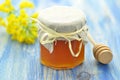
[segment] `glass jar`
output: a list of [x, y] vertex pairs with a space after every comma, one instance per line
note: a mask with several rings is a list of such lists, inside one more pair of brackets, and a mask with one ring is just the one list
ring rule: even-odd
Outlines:
[[[80, 41], [79, 39], [79, 41], [73, 38], [74, 39], [70, 39], [71, 43], [72, 50], [75, 55], [79, 50], [80, 47], [78, 46], [82, 45], [78, 56], [76, 57], [71, 54], [71, 51], [67, 39], [64, 39], [66, 38], [59, 36], [61, 37], [54, 38], [56, 39], [52, 42], [54, 43], [48, 43], [44, 44], [40, 43], [40, 54], [41, 60], [40, 60], [42, 64], [55, 69], [68, 69], [73, 68], [77, 66], [82, 63], [83, 63], [84, 59], [84, 49], [85, 46], [84, 41], [86, 40], [81, 37], [81, 34], [76, 33], [75, 35], [71, 35], [78, 38], [82, 38]], [[86, 22], [84, 15], [82, 12], [71, 7], [61, 6], [55, 6], [43, 10], [41, 13], [39, 17], [39, 21], [43, 24], [45, 25], [50, 29], [54, 30], [55, 32], [62, 33], [71, 33], [81, 29], [85, 24]], [[48, 33], [45, 31], [40, 31], [39, 35], [41, 40], [41, 37], [45, 34], [49, 34], [49, 31]], [[41, 26], [40, 24], [39, 28]], [[47, 35], [46, 37], [48, 37]]]
[[80, 64], [84, 61], [84, 44], [82, 42], [75, 40], [71, 41], [72, 45], [72, 48], [75, 53], [77, 53], [80, 43], [81, 44], [83, 45], [81, 49], [80, 55], [78, 57], [74, 57], [72, 56], [68, 46], [68, 42], [60, 40], [57, 40], [56, 45], [54, 41], [54, 49], [52, 53], [50, 53], [42, 44], [40, 48], [41, 48], [41, 53], [40, 51], [41, 55], [41, 63], [49, 67], [51, 67], [57, 69], [65, 69], [74, 68], [74, 67], [79, 65]]

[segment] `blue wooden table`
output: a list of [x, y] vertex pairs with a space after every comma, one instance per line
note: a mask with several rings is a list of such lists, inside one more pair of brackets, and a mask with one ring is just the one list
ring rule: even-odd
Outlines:
[[[107, 44], [112, 50], [113, 52], [113, 59], [111, 63], [107, 65], [104, 65], [97, 62], [94, 58], [92, 52], [92, 47], [93, 47], [89, 42], [86, 46], [85, 55], [85, 60], [83, 64], [73, 69], [69, 70], [54, 70], [40, 64], [40, 48], [39, 41], [37, 40], [35, 44], [31, 45], [21, 44], [16, 41], [11, 40], [9, 35], [8, 35], [3, 27], [0, 27], [0, 80], [120, 80], [120, 46], [120, 19], [120, 1], [118, 0], [91, 0], [32, 0], [36, 5], [36, 10], [40, 10], [43, 8], [48, 7], [54, 5], [64, 5], [73, 6], [79, 9], [83, 10], [87, 17], [87, 23], [89, 26], [89, 30], [90, 32], [93, 36], [96, 41]], [[13, 0], [14, 5], [17, 1]]]

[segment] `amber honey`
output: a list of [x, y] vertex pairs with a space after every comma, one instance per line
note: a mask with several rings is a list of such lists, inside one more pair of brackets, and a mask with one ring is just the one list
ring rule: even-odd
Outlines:
[[40, 49], [41, 47], [41, 53], [40, 51], [41, 55], [41, 62], [42, 64], [55, 69], [67, 69], [74, 68], [74, 67], [79, 65], [80, 64], [84, 61], [84, 46], [83, 42], [75, 40], [71, 41], [73, 51], [75, 52], [73, 53], [77, 53], [79, 48], [79, 45], [82, 44], [80, 55], [78, 57], [74, 57], [72, 56], [68, 46], [68, 42], [63, 40], [56, 40], [58, 41], [54, 42], [54, 49], [52, 53], [50, 53], [41, 43]]

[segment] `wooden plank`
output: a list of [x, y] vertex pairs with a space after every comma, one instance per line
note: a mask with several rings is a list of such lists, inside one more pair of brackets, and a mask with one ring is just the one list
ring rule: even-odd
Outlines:
[[[56, 4], [71, 5], [83, 10], [87, 16], [88, 26], [89, 24], [89, 30], [90, 32], [93, 36], [96, 41], [107, 44], [112, 50], [114, 56], [112, 61], [110, 64], [106, 65], [101, 64], [96, 61], [93, 56], [92, 51], [92, 47], [90, 43], [86, 44], [86, 48], [85, 52], [86, 52], [85, 56], [85, 60], [83, 64], [76, 67], [76, 68], [68, 70], [61, 70], [57, 71], [47, 67], [40, 64], [40, 51], [39, 47], [40, 47], [38, 39], [34, 45], [31, 45], [21, 44], [15, 41], [11, 41], [10, 36], [6, 33], [4, 28], [0, 27], [0, 80], [82, 80], [87, 80], [87, 78], [89, 78], [88, 80], [119, 80], [120, 78], [120, 61], [119, 63], [120, 53], [119, 47], [120, 41], [120, 35], [119, 26], [120, 16], [119, 18], [120, 9], [119, 11], [120, 6], [118, 5], [120, 2], [117, 0], [111, 0], [108, 2], [107, 2], [103, 0], [97, 1], [89, 0], [81, 1], [69, 0], [68, 2], [64, 2], [64, 0], [60, 1], [62, 2], [57, 1], [60, 3], [54, 3]], [[44, 3], [42, 0], [38, 7], [43, 7], [42, 4], [45, 7], [49, 6]], [[50, 0], [49, 1], [47, 0], [48, 2], [51, 1], [50, 3], [52, 3], [52, 1]], [[34, 2], [38, 2], [37, 0]]]

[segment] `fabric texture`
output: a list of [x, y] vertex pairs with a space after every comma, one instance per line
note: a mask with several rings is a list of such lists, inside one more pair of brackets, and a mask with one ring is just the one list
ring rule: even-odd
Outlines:
[[[82, 11], [76, 9], [72, 7], [62, 6], [52, 6], [54, 7], [47, 8], [41, 11], [40, 15], [38, 19], [41, 23], [45, 25], [51, 29], [59, 33], [67, 33], [74, 32], [81, 29], [84, 25], [86, 27], [83, 31], [72, 36], [74, 36], [79, 38], [83, 38], [81, 39], [85, 42], [83, 43], [87, 43], [87, 37], [86, 37], [88, 29], [86, 25], [86, 20], [85, 16]], [[53, 47], [54, 49], [53, 43], [47, 43], [49, 44], [44, 44], [44, 48], [45, 46], [50, 52], [51, 54], [53, 50]], [[39, 39], [44, 35], [48, 34], [47, 33], [43, 31], [40, 28], [39, 30]], [[55, 40], [66, 40], [62, 37], [60, 37]], [[38, 26], [40, 27], [40, 25]], [[73, 40], [72, 38], [71, 40]]]

